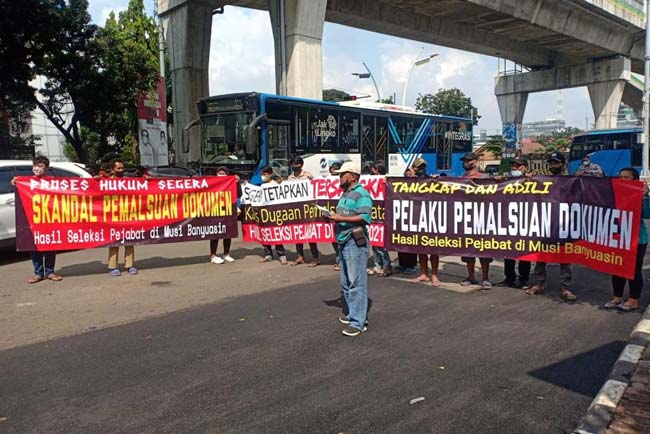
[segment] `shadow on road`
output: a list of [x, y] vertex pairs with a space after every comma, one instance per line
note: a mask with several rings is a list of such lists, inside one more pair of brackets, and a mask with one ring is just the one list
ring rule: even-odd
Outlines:
[[530, 371], [530, 376], [589, 397], [595, 397], [602, 385], [602, 378], [606, 378], [626, 343], [622, 341], [614, 341], [607, 344], [536, 370]]

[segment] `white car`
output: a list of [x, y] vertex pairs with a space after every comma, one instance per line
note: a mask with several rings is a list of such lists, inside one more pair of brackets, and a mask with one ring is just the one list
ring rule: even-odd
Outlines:
[[[15, 247], [15, 236], [16, 232], [15, 223], [15, 197], [14, 188], [11, 184], [12, 178], [16, 176], [33, 176], [32, 170], [33, 166], [32, 162], [28, 160], [0, 160], [0, 248]], [[78, 177], [89, 178], [92, 176], [84, 169], [85, 165], [68, 162], [51, 162], [48, 171], [48, 176], [67, 177]]]

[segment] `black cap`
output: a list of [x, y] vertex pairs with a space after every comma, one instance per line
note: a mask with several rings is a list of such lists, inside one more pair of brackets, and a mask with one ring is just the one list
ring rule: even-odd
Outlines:
[[511, 160], [511, 164], [521, 165], [528, 166], [528, 163], [526, 159], [521, 157], [519, 157]]
[[468, 152], [464, 154], [464, 156], [460, 159], [463, 160], [476, 160], [478, 159], [477, 155], [473, 152]]
[[557, 161], [563, 163], [565, 162], [565, 158], [563, 154], [557, 151], [553, 152], [547, 157], [547, 162], [553, 161]]

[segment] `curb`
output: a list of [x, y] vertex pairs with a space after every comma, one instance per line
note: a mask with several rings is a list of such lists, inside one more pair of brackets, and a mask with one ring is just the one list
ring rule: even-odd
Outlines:
[[573, 434], [603, 434], [607, 429], [636, 368], [639, 360], [650, 342], [650, 305], [648, 307], [631, 333], [629, 341], [613, 366], [608, 378], [590, 405], [585, 416], [581, 420]]

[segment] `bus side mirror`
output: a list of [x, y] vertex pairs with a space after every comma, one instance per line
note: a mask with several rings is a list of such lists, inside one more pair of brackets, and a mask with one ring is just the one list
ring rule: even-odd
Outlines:
[[261, 120], [265, 120], [267, 117], [266, 113], [262, 113], [251, 121], [251, 122], [246, 128], [246, 143], [245, 150], [246, 154], [254, 154], [257, 148], [257, 129], [258, 125]]

